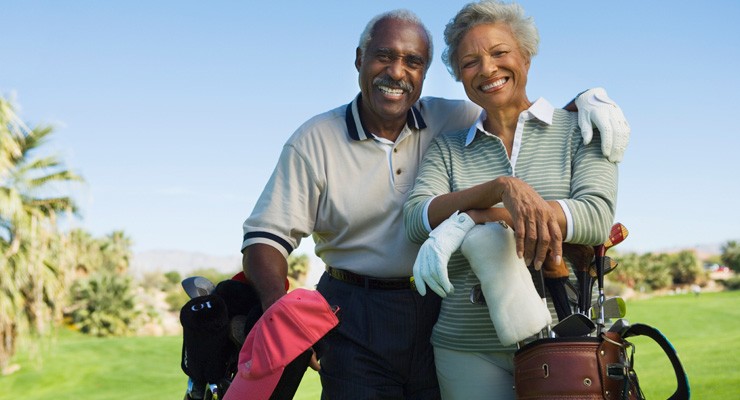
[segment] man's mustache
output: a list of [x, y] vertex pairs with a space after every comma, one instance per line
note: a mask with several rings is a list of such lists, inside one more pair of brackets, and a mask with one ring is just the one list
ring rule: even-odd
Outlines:
[[401, 89], [405, 91], [410, 92], [414, 90], [413, 85], [403, 80], [394, 80], [387, 76], [381, 76], [383, 77], [378, 77], [373, 80], [373, 86], [385, 86], [390, 88], [394, 88]]

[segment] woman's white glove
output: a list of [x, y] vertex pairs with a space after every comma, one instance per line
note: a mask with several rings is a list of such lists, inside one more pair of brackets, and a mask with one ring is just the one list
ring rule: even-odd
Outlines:
[[593, 88], [582, 93], [576, 98], [575, 103], [578, 109], [578, 121], [582, 134], [584, 144], [589, 144], [593, 137], [593, 126], [600, 131], [602, 152], [610, 162], [621, 162], [628, 143], [631, 129], [621, 109], [607, 95], [606, 91], [602, 88]]
[[475, 222], [465, 213], [456, 212], [450, 217], [444, 221], [431, 232], [428, 239], [421, 246], [413, 267], [413, 276], [416, 289], [422, 296], [426, 294], [426, 286], [443, 298], [454, 291], [448, 277], [447, 265], [452, 253], [460, 247], [467, 232], [475, 226]]

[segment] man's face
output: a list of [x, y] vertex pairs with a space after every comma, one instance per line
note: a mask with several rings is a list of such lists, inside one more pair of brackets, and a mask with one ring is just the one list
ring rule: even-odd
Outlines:
[[358, 48], [355, 62], [359, 75], [359, 82], [362, 94], [362, 113], [370, 126], [404, 121], [408, 111], [419, 98], [428, 62], [428, 42], [423, 28], [411, 22], [394, 19], [384, 19], [376, 24], [370, 41], [364, 55]]

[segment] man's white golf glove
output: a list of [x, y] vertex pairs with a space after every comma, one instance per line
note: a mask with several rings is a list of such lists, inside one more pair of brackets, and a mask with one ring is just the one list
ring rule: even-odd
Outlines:
[[426, 285], [441, 297], [445, 297], [454, 290], [449, 280], [447, 266], [450, 256], [460, 247], [467, 232], [475, 226], [475, 222], [465, 213], [456, 212], [450, 217], [444, 221], [431, 232], [428, 239], [421, 246], [413, 267], [413, 276], [416, 288], [421, 295], [426, 295]]
[[578, 121], [582, 134], [584, 144], [589, 144], [593, 136], [593, 126], [599, 130], [601, 137], [601, 144], [603, 155], [611, 162], [621, 162], [628, 143], [630, 134], [630, 127], [622, 111], [607, 95], [606, 91], [602, 88], [593, 88], [579, 95], [575, 101], [578, 111]]

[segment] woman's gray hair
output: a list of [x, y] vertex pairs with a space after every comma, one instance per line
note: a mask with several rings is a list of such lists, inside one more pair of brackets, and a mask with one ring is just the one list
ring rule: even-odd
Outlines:
[[366, 26], [360, 37], [358, 46], [364, 57], [368, 45], [372, 38], [373, 31], [377, 23], [382, 20], [389, 19], [401, 20], [415, 24], [422, 28], [427, 37], [428, 47], [427, 62], [424, 70], [428, 70], [433, 58], [433, 44], [431, 32], [426, 27], [418, 16], [409, 10], [405, 9], [397, 9], [380, 14], [371, 19]]
[[445, 42], [447, 46], [442, 55], [442, 60], [450, 73], [456, 80], [460, 80], [458, 63], [456, 53], [462, 39], [469, 30], [478, 25], [502, 22], [508, 24], [524, 56], [531, 60], [537, 53], [539, 42], [539, 34], [532, 17], [525, 16], [524, 9], [517, 3], [505, 3], [495, 0], [483, 0], [476, 3], [470, 3], [463, 7], [457, 14], [446, 26], [444, 33]]

